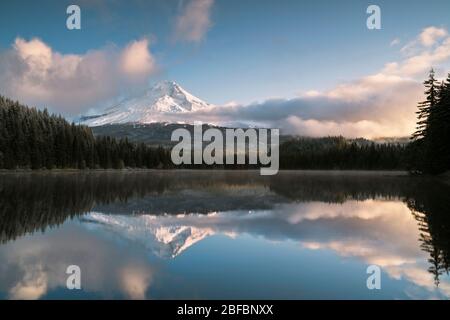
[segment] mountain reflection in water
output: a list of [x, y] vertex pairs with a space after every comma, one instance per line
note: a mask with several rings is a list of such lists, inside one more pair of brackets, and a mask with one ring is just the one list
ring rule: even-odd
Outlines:
[[[222, 245], [214, 244], [214, 237], [224, 236], [240, 243], [235, 252], [224, 252], [223, 256], [235, 257], [240, 249], [245, 252], [245, 243], [254, 243], [248, 237], [285, 245], [295, 243], [299, 251], [333, 253], [344, 259], [356, 260], [365, 265], [377, 264], [392, 281], [409, 283], [401, 293], [387, 298], [449, 298], [448, 266], [450, 245], [450, 186], [435, 180], [386, 173], [280, 172], [277, 176], [263, 177], [252, 171], [147, 171], [143, 172], [96, 172], [88, 173], [0, 174], [0, 260], [5, 261], [0, 268], [0, 296], [7, 298], [39, 298], [65, 295], [56, 290], [65, 284], [64, 265], [80, 261], [83, 269], [89, 270], [85, 294], [103, 298], [106, 292], [112, 292], [111, 298], [228, 297], [225, 283], [222, 294], [199, 288], [185, 290], [170, 288], [165, 264], [172, 260], [183, 262], [183, 255], [207, 239], [211, 240], [200, 259], [220, 250]], [[296, 289], [285, 284], [282, 292], [268, 294], [262, 297], [305, 298], [337, 298], [326, 290], [310, 289], [319, 292], [318, 296], [308, 295], [308, 285], [297, 295]], [[116, 264], [108, 279], [96, 273], [112, 268], [104, 266], [109, 262]], [[257, 285], [249, 285], [248, 298], [256, 298]], [[191, 269], [201, 268], [196, 259], [184, 263]], [[260, 275], [267, 277], [266, 267], [261, 266]], [[186, 282], [195, 276], [182, 273]], [[227, 276], [237, 281], [236, 274], [230, 271]], [[122, 256], [123, 245], [132, 248]], [[355, 290], [353, 297], [360, 298], [360, 291]], [[256, 248], [268, 246], [257, 243]]]

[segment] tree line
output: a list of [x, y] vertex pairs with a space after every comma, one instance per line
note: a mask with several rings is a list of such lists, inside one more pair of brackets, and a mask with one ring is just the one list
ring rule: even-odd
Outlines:
[[86, 169], [120, 169], [125, 167], [140, 168], [161, 168], [170, 161], [170, 152], [163, 148], [151, 148], [142, 143], [134, 143], [125, 138], [120, 140], [108, 137], [94, 137], [91, 129], [86, 126], [70, 123], [60, 116], [50, 115], [47, 110], [40, 111], [35, 108], [29, 108], [7, 98], [0, 96], [0, 168], [9, 169], [53, 169], [58, 168], [63, 169], [67, 168]]
[[329, 169], [344, 170], [348, 169], [371, 170], [398, 170], [405, 169], [406, 147], [397, 143], [392, 143], [382, 144], [371, 142], [364, 142], [350, 141], [342, 137], [326, 137], [317, 139], [305, 138], [294, 138], [285, 142], [280, 145], [280, 167], [284, 169]]

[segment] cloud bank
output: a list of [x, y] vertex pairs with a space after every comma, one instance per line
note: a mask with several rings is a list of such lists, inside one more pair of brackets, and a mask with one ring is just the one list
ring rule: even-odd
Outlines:
[[[327, 91], [322, 92], [314, 91], [307, 92], [298, 97], [290, 99], [273, 99], [258, 103], [247, 105], [232, 104], [211, 110], [203, 111], [191, 114], [192, 120], [208, 122], [223, 125], [240, 125], [244, 124], [279, 128], [286, 133], [314, 136], [339, 135], [350, 137], [365, 137], [370, 138], [392, 136], [408, 136], [414, 131], [416, 118], [415, 114], [417, 103], [423, 99], [423, 88], [422, 81], [427, 76], [427, 72], [433, 67], [440, 71], [439, 67], [450, 60], [450, 37], [446, 29], [434, 27], [427, 27], [417, 37], [402, 48], [403, 58], [398, 61], [387, 63], [379, 72], [349, 82], [343, 83]], [[177, 121], [187, 120], [185, 114], [182, 119], [172, 115], [172, 120]], [[446, 76], [441, 71], [441, 76]]]
[[214, 124], [231, 126], [244, 124], [252, 126], [263, 126], [279, 128], [285, 133], [313, 136], [340, 135], [351, 137], [364, 137], [371, 138], [383, 136], [403, 136], [408, 135], [413, 131], [415, 124], [415, 110], [417, 102], [422, 99], [422, 86], [420, 82], [410, 79], [384, 74], [377, 74], [356, 81], [341, 85], [327, 92], [311, 92], [299, 97], [291, 99], [273, 99], [249, 105], [234, 105], [219, 107], [209, 110], [195, 112], [188, 115], [164, 115], [172, 121], [201, 121]]
[[124, 88], [146, 83], [148, 77], [157, 71], [155, 60], [149, 49], [149, 40], [143, 39], [134, 41], [122, 49], [112, 46], [89, 51], [84, 54], [63, 54], [54, 50], [41, 39], [35, 38], [28, 41], [18, 37], [11, 48], [0, 53], [0, 85], [3, 94], [28, 104], [48, 107], [53, 110], [67, 114], [77, 114], [103, 101], [118, 95]]

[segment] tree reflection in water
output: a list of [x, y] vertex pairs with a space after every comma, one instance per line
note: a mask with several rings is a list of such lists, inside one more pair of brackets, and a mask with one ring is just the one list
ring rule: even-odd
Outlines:
[[[122, 204], [121, 213], [133, 213], [137, 211], [152, 215], [190, 213], [206, 214], [212, 212], [234, 210], [261, 210], [270, 209], [276, 204], [317, 201], [329, 203], [343, 203], [350, 200], [389, 199], [404, 201], [417, 221], [420, 232], [421, 249], [429, 254], [429, 272], [433, 274], [435, 283], [438, 286], [440, 275], [449, 271], [450, 231], [450, 186], [435, 179], [376, 174], [328, 174], [323, 172], [311, 173], [298, 173], [284, 172], [272, 177], [261, 177], [257, 172], [245, 171], [156, 171], [150, 172], [141, 172], [46, 173], [0, 174], [0, 242], [5, 243], [24, 235], [60, 225], [68, 219], [81, 216], [98, 208], [110, 206], [108, 212], [114, 213], [113, 207]], [[240, 188], [256, 190], [250, 193], [239, 192]]]

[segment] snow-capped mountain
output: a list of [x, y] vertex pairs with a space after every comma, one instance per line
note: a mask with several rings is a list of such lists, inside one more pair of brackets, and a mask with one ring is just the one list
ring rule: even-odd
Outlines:
[[158, 83], [146, 91], [143, 95], [129, 98], [116, 105], [105, 110], [100, 115], [90, 116], [85, 116], [80, 118], [80, 123], [90, 126], [100, 126], [108, 124], [113, 124], [136, 123], [145, 124], [157, 122], [164, 122], [164, 115], [178, 113], [193, 112], [214, 106], [196, 97], [185, 90], [175, 82], [169, 81], [163, 81]]
[[154, 254], [162, 258], [174, 258], [191, 246], [209, 236], [214, 235], [215, 232], [209, 228], [199, 228], [182, 224], [176, 225], [171, 224], [172, 217], [144, 215], [133, 216], [127, 215], [110, 215], [96, 212], [92, 212], [82, 218], [90, 229], [96, 229], [100, 228], [105, 231], [108, 231], [119, 236], [124, 239], [139, 243]]

